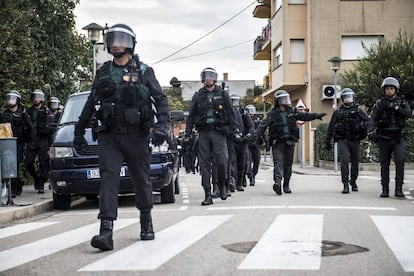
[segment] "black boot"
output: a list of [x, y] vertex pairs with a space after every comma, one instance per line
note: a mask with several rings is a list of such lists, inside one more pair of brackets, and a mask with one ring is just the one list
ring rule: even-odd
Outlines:
[[226, 200], [227, 198], [227, 190], [225, 185], [223, 184], [219, 184], [220, 197], [222, 200]]
[[351, 180], [350, 184], [351, 186], [351, 188], [353, 192], [357, 192], [358, 191], [358, 187], [355, 180]]
[[154, 240], [155, 237], [153, 229], [151, 213], [151, 210], [141, 210], [140, 215], [140, 220], [141, 228], [140, 239], [143, 240]]
[[286, 193], [292, 193], [291, 188], [290, 190], [289, 184], [284, 184], [283, 187], [283, 192]]
[[250, 186], [255, 186], [255, 176], [253, 176], [249, 178], [250, 182]]
[[213, 198], [217, 198], [219, 197], [219, 193], [218, 186], [217, 184], [213, 184], [213, 191], [211, 193], [211, 197]]
[[402, 190], [402, 184], [396, 184], [395, 193], [395, 197], [404, 197], [404, 194]]
[[343, 187], [342, 194], [348, 194], [349, 192], [349, 184], [347, 183], [343, 183]]
[[274, 192], [278, 195], [281, 195], [282, 194], [281, 187], [280, 183], [275, 183], [273, 184], [273, 188]]
[[204, 189], [205, 194], [205, 198], [204, 201], [201, 202], [201, 204], [202, 206], [209, 205], [213, 204], [213, 202], [210, 190], [208, 189]]
[[382, 193], [380, 195], [381, 198], [388, 198], [389, 196], [389, 186], [387, 185], [383, 185], [382, 188]]
[[236, 190], [239, 191], [244, 191], [244, 187], [243, 189], [242, 185], [236, 185]]
[[91, 243], [92, 247], [97, 248], [104, 251], [111, 250], [113, 250], [113, 241], [112, 237], [113, 229], [113, 221], [111, 220], [101, 220], [99, 235], [94, 236], [91, 241]]

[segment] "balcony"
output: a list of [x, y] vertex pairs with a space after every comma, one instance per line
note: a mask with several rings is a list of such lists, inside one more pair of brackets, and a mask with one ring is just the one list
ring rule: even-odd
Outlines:
[[271, 18], [271, 5], [270, 0], [258, 0], [259, 5], [256, 6], [253, 12], [253, 16], [257, 18]]
[[271, 60], [271, 26], [270, 22], [267, 26], [262, 29], [262, 35], [257, 37], [255, 41], [254, 42], [254, 60]]

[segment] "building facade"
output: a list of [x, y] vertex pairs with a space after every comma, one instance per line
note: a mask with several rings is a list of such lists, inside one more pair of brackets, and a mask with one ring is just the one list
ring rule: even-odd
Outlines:
[[[258, 61], [268, 63], [269, 73], [263, 78], [264, 94], [256, 100], [261, 101], [273, 102], [273, 94], [278, 90], [282, 89], [289, 92], [294, 106], [300, 99], [311, 112], [325, 112], [329, 114], [324, 121], [328, 122], [333, 111], [334, 94], [334, 79], [337, 79], [337, 91], [340, 90], [341, 81], [340, 76], [341, 71], [353, 68], [353, 64], [362, 58], [365, 54], [362, 47], [362, 43], [368, 47], [377, 42], [382, 37], [391, 41], [398, 37], [399, 32], [414, 33], [414, 0], [263, 0], [259, 0], [253, 12], [253, 16], [264, 22], [261, 34], [255, 41], [253, 58]], [[312, 121], [301, 126], [302, 136], [298, 154], [302, 161], [314, 165], [314, 131], [320, 121]], [[335, 75], [329, 60], [333, 57], [339, 57], [343, 60], [339, 71]]]

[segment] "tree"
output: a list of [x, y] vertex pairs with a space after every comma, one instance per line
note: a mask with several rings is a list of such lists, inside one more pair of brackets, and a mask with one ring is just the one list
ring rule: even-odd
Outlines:
[[378, 44], [368, 49], [363, 45], [365, 51], [367, 56], [356, 63], [353, 70], [348, 70], [341, 74], [343, 87], [350, 87], [356, 94], [357, 102], [365, 106], [370, 110], [373, 106], [377, 99], [384, 95], [384, 91], [380, 88], [382, 81], [385, 77], [392, 76], [398, 79], [401, 87], [400, 94], [405, 96], [406, 99], [412, 107], [414, 104], [414, 40], [412, 36], [409, 36], [405, 33], [401, 35], [401, 31], [395, 41], [388, 41], [382, 37]]
[[90, 78], [92, 64], [91, 45], [85, 37], [78, 34], [75, 29], [75, 23], [73, 11], [79, 0], [18, 0], [12, 1], [0, 0], [0, 17], [3, 21], [0, 25], [0, 78], [0, 89], [3, 93], [13, 89], [18, 90], [27, 101], [32, 90], [39, 88], [43, 90], [46, 96], [57, 96], [63, 101], [68, 95], [77, 91], [79, 80]]

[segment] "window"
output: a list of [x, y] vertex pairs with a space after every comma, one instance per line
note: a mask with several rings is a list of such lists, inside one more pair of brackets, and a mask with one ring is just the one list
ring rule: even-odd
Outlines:
[[304, 39], [291, 39], [290, 42], [290, 62], [293, 63], [304, 63], [305, 61], [305, 48]]
[[278, 67], [283, 64], [282, 48], [282, 44], [280, 44], [273, 50], [274, 58], [274, 69]]
[[305, 0], [289, 0], [288, 3], [289, 4], [305, 4]]
[[379, 38], [382, 36], [378, 36], [377, 35], [373, 36], [342, 36], [341, 41], [341, 58], [345, 60], [358, 60], [366, 56], [366, 54], [362, 46], [362, 42], [368, 49], [374, 44], [378, 44]]

